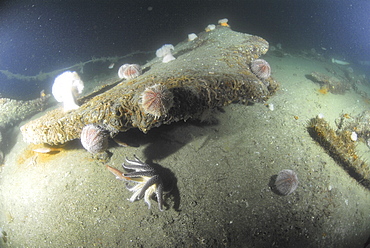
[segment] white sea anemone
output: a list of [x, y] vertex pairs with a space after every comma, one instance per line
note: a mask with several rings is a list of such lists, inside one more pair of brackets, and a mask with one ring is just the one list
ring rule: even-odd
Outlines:
[[188, 34], [188, 41], [192, 41], [196, 39], [197, 38], [199, 37], [194, 33], [190, 33], [192, 34]]
[[163, 63], [167, 63], [171, 61], [177, 59], [172, 55], [171, 50], [174, 50], [174, 46], [171, 44], [166, 44], [164, 45], [156, 51], [156, 56], [160, 58], [164, 58], [162, 60]]
[[67, 112], [79, 108], [76, 102], [76, 97], [81, 94], [84, 88], [84, 83], [80, 78], [77, 72], [66, 71], [55, 78], [54, 83], [52, 87], [52, 93], [54, 97], [58, 102], [62, 102], [64, 106], [64, 111]]
[[223, 19], [218, 20], [218, 24], [222, 26], [229, 27], [228, 23], [228, 19], [227, 18], [223, 18]]
[[206, 32], [209, 32], [215, 29], [216, 27], [217, 26], [213, 24], [209, 24], [205, 29]]

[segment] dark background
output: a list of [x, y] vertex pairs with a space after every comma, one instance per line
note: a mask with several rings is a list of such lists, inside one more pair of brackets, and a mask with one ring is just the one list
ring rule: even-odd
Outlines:
[[[314, 48], [320, 52], [322, 47], [327, 49], [326, 53], [339, 59], [345, 59], [355, 64], [362, 60], [370, 60], [370, 0], [344, 1], [314, 0], [306, 1], [301, 0], [209, 1], [142, 1], [110, 0], [19, 1], [1, 1], [0, 8], [0, 69], [26, 75], [37, 75], [40, 71], [47, 72], [66, 67], [95, 57], [120, 56], [137, 50], [146, 51], [154, 51], [165, 43], [175, 44], [187, 38], [188, 33], [199, 33], [210, 23], [216, 24], [219, 19], [227, 17], [233, 30], [261, 36], [272, 44], [281, 43], [284, 49], [309, 49]], [[22, 82], [15, 80], [8, 80], [0, 74], [0, 93], [2, 97], [25, 98], [37, 97], [41, 89], [49, 89], [54, 79], [49, 79], [44, 82]]]

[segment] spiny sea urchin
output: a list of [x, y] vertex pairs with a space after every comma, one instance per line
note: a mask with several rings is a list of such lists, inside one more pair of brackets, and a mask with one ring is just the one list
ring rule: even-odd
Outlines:
[[251, 69], [252, 71], [258, 78], [265, 79], [269, 78], [271, 74], [271, 68], [268, 62], [262, 59], [256, 59], [251, 62]]
[[141, 95], [141, 99], [140, 104], [143, 109], [145, 113], [152, 115], [157, 119], [167, 114], [169, 109], [173, 106], [173, 96], [172, 92], [168, 90], [165, 86], [159, 84], [155, 84], [155, 85], [149, 87], [145, 89], [143, 93]]

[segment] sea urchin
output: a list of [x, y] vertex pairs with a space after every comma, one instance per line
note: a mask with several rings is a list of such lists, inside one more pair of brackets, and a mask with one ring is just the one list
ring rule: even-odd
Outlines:
[[295, 191], [298, 185], [298, 178], [296, 172], [292, 171], [294, 170], [285, 169], [279, 172], [275, 182], [276, 189], [283, 195], [288, 195]]
[[159, 84], [155, 84], [155, 85], [149, 87], [145, 89], [143, 93], [141, 95], [141, 99], [140, 104], [143, 109], [145, 113], [152, 115], [157, 119], [161, 117], [166, 115], [168, 111], [173, 105], [173, 94], [164, 86]]
[[90, 124], [85, 126], [82, 130], [81, 135], [81, 142], [84, 148], [88, 151], [93, 154], [104, 152], [108, 147], [108, 137], [105, 130], [98, 126], [93, 124]]
[[135, 64], [125, 64], [121, 66], [118, 71], [118, 75], [121, 79], [123, 78], [128, 79], [132, 79], [137, 77], [141, 75], [142, 74], [142, 70], [140, 66], [141, 65]]
[[256, 59], [251, 62], [251, 69], [254, 74], [259, 78], [262, 79], [266, 79], [270, 77], [271, 73], [271, 68], [268, 62], [262, 59]]

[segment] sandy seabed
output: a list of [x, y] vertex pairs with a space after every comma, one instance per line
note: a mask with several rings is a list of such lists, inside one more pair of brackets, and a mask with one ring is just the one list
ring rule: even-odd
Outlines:
[[[112, 141], [109, 150], [113, 157], [106, 163], [96, 160], [82, 148], [78, 140], [68, 144], [58, 153], [52, 155], [32, 153], [18, 131], [14, 131], [14, 145], [1, 168], [0, 179], [0, 223], [5, 241], [0, 239], [0, 247], [298, 247], [363, 247], [370, 236], [370, 191], [356, 181], [325, 152], [312, 138], [307, 131], [307, 121], [321, 112], [335, 128], [335, 120], [343, 113], [355, 116], [370, 107], [369, 103], [351, 89], [343, 95], [324, 94], [318, 93], [319, 85], [305, 77], [314, 71], [329, 74], [325, 69], [334, 65], [292, 56], [283, 57], [265, 56], [271, 65], [274, 78], [282, 84], [279, 90], [267, 103], [274, 104], [274, 111], [269, 110], [264, 104], [245, 105], [233, 104], [215, 112], [208, 122], [187, 121], [153, 129], [146, 135], [134, 129], [119, 136], [133, 146], [121, 148]], [[131, 195], [124, 182], [118, 180], [106, 169], [105, 164], [120, 169], [125, 158], [133, 158], [134, 154], [143, 160], [166, 168], [174, 188], [165, 198], [165, 211], [160, 212], [154, 199], [150, 210], [142, 200], [132, 203], [127, 200]], [[271, 186], [278, 172], [283, 169], [291, 169], [297, 172], [299, 179], [298, 189], [290, 195], [284, 197], [275, 193]], [[370, 161], [370, 150], [363, 144], [359, 144], [359, 153]], [[359, 85], [360, 89], [370, 95], [370, 85]]]

